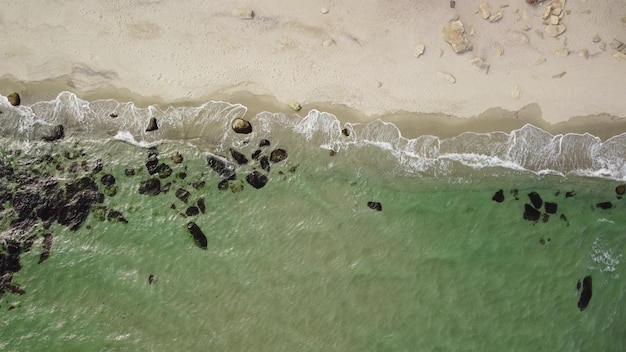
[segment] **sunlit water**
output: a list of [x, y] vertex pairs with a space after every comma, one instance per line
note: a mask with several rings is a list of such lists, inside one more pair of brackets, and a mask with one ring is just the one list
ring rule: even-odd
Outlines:
[[[55, 101], [17, 109], [2, 105], [3, 118], [1, 160], [18, 173], [49, 174], [63, 184], [87, 175], [104, 191], [101, 175], [113, 174], [118, 192], [98, 204], [121, 212], [128, 223], [102, 220], [94, 210], [75, 232], [55, 222], [48, 230], [39, 221], [25, 234], [38, 236], [31, 250], [21, 255], [22, 269], [13, 274], [12, 283], [24, 290], [23, 294], [5, 292], [0, 299], [0, 348], [4, 351], [108, 351], [623, 351], [626, 344], [626, 305], [623, 257], [626, 246], [626, 203], [616, 195], [616, 187], [624, 182], [623, 136], [604, 143], [589, 135], [552, 136], [531, 126], [511, 134], [474, 135], [441, 141], [436, 138], [402, 139], [393, 125], [380, 123], [341, 126], [332, 115], [314, 112], [305, 118], [266, 113], [251, 119], [254, 132], [246, 136], [233, 133], [229, 122], [245, 113], [245, 107], [221, 103], [163, 112], [155, 109], [142, 110], [110, 101], [88, 103], [64, 94]], [[158, 149], [158, 159], [172, 167], [171, 176], [160, 179], [161, 183], [171, 182], [170, 190], [156, 195], [139, 194], [140, 183], [152, 177], [145, 166], [149, 145]], [[251, 162], [236, 167], [237, 175], [224, 190], [217, 189], [222, 178], [207, 165], [207, 156], [223, 155], [230, 159], [229, 148], [242, 152]], [[531, 192], [539, 193], [543, 201], [558, 203], [558, 211], [533, 222], [522, 217]], [[287, 151], [289, 156], [266, 172], [250, 155], [259, 148], [265, 156], [278, 147]], [[587, 307], [580, 311], [577, 282], [587, 275], [593, 277], [593, 295]], [[6, 201], [0, 224], [3, 239], [25, 236], [11, 229], [12, 201]], [[186, 227], [193, 220], [207, 236], [207, 250], [198, 248]], [[56, 123], [66, 125], [64, 140], [48, 143], [39, 141]], [[268, 176], [267, 185], [256, 190], [245, 179], [254, 169]], [[54, 234], [50, 257], [39, 264], [43, 233]], [[187, 217], [185, 211], [202, 197], [206, 212]], [[158, 116], [160, 130], [144, 132], [150, 116]], [[180, 187], [191, 193], [186, 203], [175, 196]], [[85, 160], [89, 168], [68, 172], [68, 167]], [[179, 165], [169, 158], [178, 151], [185, 158]], [[491, 200], [497, 190], [503, 190], [504, 202]], [[367, 202], [381, 202], [382, 212], [369, 208]], [[94, 175], [92, 169], [101, 158], [103, 170]], [[53, 161], [35, 161], [43, 154], [51, 154]], [[610, 210], [597, 207], [600, 202], [612, 202]], [[271, 146], [258, 147], [263, 138], [270, 140]], [[135, 176], [126, 176], [126, 168], [135, 168]], [[13, 191], [16, 186], [8, 181], [3, 185]]]

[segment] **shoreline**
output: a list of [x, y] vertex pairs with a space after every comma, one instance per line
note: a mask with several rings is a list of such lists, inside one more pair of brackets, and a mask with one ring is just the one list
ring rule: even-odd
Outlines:
[[101, 87], [84, 92], [69, 85], [66, 76], [35, 82], [20, 82], [15, 77], [0, 77], [0, 85], [4, 91], [0, 93], [5, 96], [14, 91], [20, 94], [23, 105], [30, 105], [37, 102], [53, 100], [63, 91], [71, 92], [81, 99], [88, 101], [111, 99], [121, 102], [131, 102], [141, 109], [151, 105], [163, 109], [168, 107], [197, 106], [209, 101], [222, 101], [234, 104], [241, 104], [247, 108], [245, 118], [249, 119], [264, 111], [275, 113], [294, 114], [304, 117], [312, 109], [333, 114], [342, 123], [367, 123], [377, 119], [394, 124], [400, 131], [403, 137], [411, 139], [426, 135], [431, 135], [441, 138], [448, 138], [460, 135], [464, 132], [475, 132], [479, 133], [500, 132], [509, 133], [529, 123], [554, 135], [572, 133], [582, 134], [589, 133], [600, 138], [603, 142], [612, 137], [626, 133], [626, 118], [611, 115], [607, 113], [585, 116], [573, 116], [568, 120], [552, 124], [544, 119], [538, 104], [530, 104], [517, 111], [511, 111], [498, 107], [492, 107], [475, 116], [469, 117], [460, 117], [442, 113], [432, 113], [401, 111], [396, 111], [378, 115], [367, 115], [353, 108], [329, 102], [316, 102], [303, 104], [301, 111], [294, 111], [286, 104], [281, 102], [274, 96], [242, 90], [233, 90], [227, 93], [217, 92], [198, 99], [180, 99], [173, 101], [168, 101], [158, 97], [143, 96], [123, 88], [109, 87]]

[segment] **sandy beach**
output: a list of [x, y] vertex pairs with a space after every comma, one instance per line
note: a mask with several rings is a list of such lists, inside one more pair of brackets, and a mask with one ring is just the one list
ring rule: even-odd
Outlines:
[[192, 104], [209, 100], [223, 100], [248, 106], [250, 115], [263, 110], [294, 113], [289, 104], [299, 103], [303, 116], [312, 108], [335, 113], [343, 122], [366, 121], [379, 118], [396, 123], [407, 138], [430, 133], [446, 138], [466, 130], [479, 131], [509, 130], [531, 123], [553, 133], [590, 132], [603, 138], [626, 131], [626, 49], [622, 42], [626, 42], [626, 8], [617, 1], [544, 1], [534, 5], [519, 1], [342, 1], [306, 0], [285, 4], [274, 0], [217, 2], [125, 1], [95, 3], [72, 2], [7, 1], [0, 11], [0, 28], [7, 38], [0, 60], [0, 94], [20, 93], [23, 105], [54, 98], [60, 92], [68, 89], [84, 99], [112, 98], [144, 105]]

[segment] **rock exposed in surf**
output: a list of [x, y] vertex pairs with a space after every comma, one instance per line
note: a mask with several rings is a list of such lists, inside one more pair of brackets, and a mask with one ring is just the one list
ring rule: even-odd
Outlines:
[[286, 150], [280, 148], [276, 148], [278, 149], [273, 150], [270, 155], [270, 161], [274, 163], [277, 163], [286, 159], [288, 155], [287, 154]]
[[578, 307], [582, 312], [587, 307], [592, 297], [592, 277], [590, 276], [583, 277], [582, 286], [579, 280], [577, 287], [580, 292], [578, 303]]
[[43, 248], [42, 252], [38, 261], [38, 265], [44, 261], [49, 258], [52, 244], [53, 235], [50, 233], [45, 233], [43, 236], [42, 248]]
[[261, 148], [266, 146], [270, 146], [270, 141], [266, 139], [262, 139], [259, 143], [259, 147], [261, 147]]
[[541, 216], [541, 213], [535, 208], [529, 204], [525, 204], [525, 210], [523, 216], [524, 219], [529, 221], [533, 221], [535, 222], [539, 220]]
[[240, 165], [246, 164], [248, 163], [248, 159], [245, 156], [245, 155], [232, 148], [230, 148], [230, 152], [233, 159]]
[[142, 194], [150, 195], [154, 196], [159, 194], [161, 191], [161, 183], [159, 179], [155, 178], [151, 178], [141, 183], [139, 189], [139, 193]]
[[182, 188], [178, 188], [175, 193], [175, 195], [177, 198], [185, 203], [187, 203], [190, 196], [190, 193], [184, 189]]
[[544, 203], [545, 211], [546, 213], [551, 214], [555, 214], [557, 211], [558, 206], [557, 203], [550, 202], [546, 202]]
[[207, 162], [210, 168], [220, 176], [224, 179], [235, 179], [236, 175], [235, 170], [235, 165], [229, 162], [225, 159], [221, 157], [212, 155], [207, 155]]
[[380, 202], [370, 201], [367, 204], [367, 206], [371, 209], [378, 211], [382, 211], [382, 205]]
[[501, 188], [501, 190], [499, 190], [493, 195], [492, 200], [496, 202], [500, 203], [504, 201], [504, 192]]
[[146, 128], [146, 132], [149, 132], [154, 131], [159, 129], [156, 118], [155, 117], [151, 117], [153, 118], [150, 118], [148, 125]]
[[253, 172], [247, 175], [246, 177], [246, 181], [255, 188], [259, 189], [265, 186], [268, 180], [267, 176], [264, 175], [257, 171], [253, 171]]
[[64, 138], [64, 129], [63, 125], [58, 125], [54, 126], [48, 135], [44, 136], [42, 139], [45, 141], [50, 142], [58, 140]]
[[612, 203], [607, 201], [608, 202], [601, 202], [596, 204], [596, 207], [601, 209], [606, 210], [610, 209], [614, 206], [613, 205]]
[[232, 122], [231, 126], [234, 132], [241, 134], [248, 134], [252, 132], [252, 128], [251, 124], [247, 121], [241, 118], [235, 118]]
[[543, 203], [543, 202], [539, 194], [535, 192], [532, 192], [528, 194], [528, 196], [532, 204], [536, 209], [540, 209], [542, 207]]
[[188, 232], [193, 236], [194, 242], [199, 248], [203, 249], [207, 249], [208, 242], [206, 236], [195, 222], [189, 222], [187, 225]]
[[346, 137], [350, 135], [350, 133], [348, 129], [347, 128], [343, 128], [341, 131], [342, 135], [346, 136]]
[[7, 99], [12, 106], [18, 106], [21, 104], [21, 100], [20, 95], [16, 92], [12, 93], [7, 96]]

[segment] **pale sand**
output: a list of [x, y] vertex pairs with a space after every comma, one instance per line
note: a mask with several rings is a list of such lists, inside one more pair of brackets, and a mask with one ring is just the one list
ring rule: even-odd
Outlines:
[[[427, 133], [447, 137], [469, 129], [481, 132], [516, 129], [529, 122], [555, 133], [589, 131], [603, 138], [626, 131], [626, 63], [615, 58], [609, 44], [614, 38], [626, 42], [626, 8], [621, 1], [567, 1], [562, 21], [568, 29], [555, 39], [547, 36], [541, 15], [549, 0], [538, 6], [527, 5], [524, 0], [489, 1], [493, 13], [501, 11], [504, 18], [494, 24], [480, 18], [479, 1], [458, 0], [453, 10], [448, 0], [340, 1], [315, 0], [283, 1], [275, 0], [207, 2], [203, 1], [129, 0], [93, 2], [83, 1], [43, 2], [34, 0], [6, 3], [0, 10], [0, 30], [5, 34], [0, 59], [0, 95], [19, 91], [25, 104], [54, 97], [62, 90], [71, 90], [84, 99], [110, 98], [142, 104], [190, 104], [217, 98], [250, 106], [250, 114], [263, 110], [290, 112], [287, 104], [292, 99], [302, 104], [301, 116], [313, 108], [334, 113], [343, 121], [366, 121], [379, 117], [397, 124], [407, 138]], [[456, 14], [464, 24], [474, 50], [457, 55], [443, 39], [442, 29]], [[478, 56], [490, 64], [488, 74], [473, 68], [469, 61]], [[241, 19], [235, 9], [253, 9], [253, 19]], [[555, 57], [553, 52], [565, 46], [571, 53], [565, 57]], [[418, 58], [414, 57], [415, 46], [423, 42], [426, 51]], [[453, 74], [457, 83], [450, 83], [439, 72]], [[588, 49], [588, 59], [577, 55], [580, 49]], [[595, 33], [602, 39], [598, 44], [591, 41]], [[511, 93], [519, 86], [519, 98]]]

